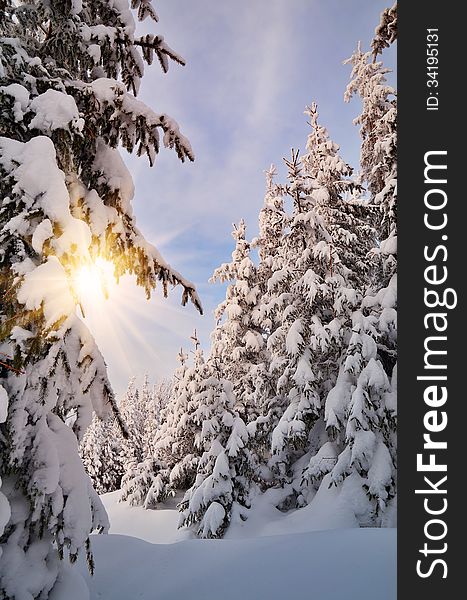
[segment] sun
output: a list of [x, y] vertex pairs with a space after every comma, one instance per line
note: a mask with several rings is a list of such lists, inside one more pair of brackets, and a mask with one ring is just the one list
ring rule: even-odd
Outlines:
[[109, 297], [109, 286], [113, 279], [113, 264], [101, 258], [97, 258], [94, 262], [82, 266], [76, 273], [74, 277], [74, 286], [78, 299], [81, 304], [90, 305], [101, 303]]

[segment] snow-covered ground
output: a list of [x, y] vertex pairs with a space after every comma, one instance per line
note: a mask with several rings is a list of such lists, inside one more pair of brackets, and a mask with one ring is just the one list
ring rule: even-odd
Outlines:
[[[396, 596], [396, 529], [330, 529], [310, 531], [313, 516], [307, 508], [285, 515], [268, 512], [264, 504], [258, 512], [268, 518], [252, 518], [250, 525], [232, 525], [226, 540], [206, 540], [190, 539], [187, 532], [177, 530], [178, 513], [173, 505], [162, 510], [148, 511], [118, 503], [118, 493], [103, 496], [112, 523], [110, 535], [91, 537], [97, 572], [90, 578], [83, 562], [78, 566], [90, 586], [92, 600], [279, 600], [293, 598], [325, 600], [394, 600]], [[64, 589], [54, 600], [71, 600]], [[336, 525], [345, 523], [341, 514]]]

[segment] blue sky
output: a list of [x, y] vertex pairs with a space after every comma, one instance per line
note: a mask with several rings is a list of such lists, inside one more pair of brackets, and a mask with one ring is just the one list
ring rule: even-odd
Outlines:
[[[257, 233], [257, 216], [262, 204], [265, 187], [263, 172], [273, 161], [283, 175], [282, 157], [289, 155], [291, 147], [304, 147], [308, 130], [303, 110], [312, 101], [317, 101], [321, 121], [341, 148], [341, 153], [348, 162], [358, 167], [359, 145], [358, 128], [351, 123], [361, 108], [357, 100], [345, 105], [343, 96], [351, 68], [342, 65], [361, 39], [364, 49], [368, 47], [382, 10], [393, 3], [385, 0], [256, 0], [233, 2], [210, 0], [160, 0], [155, 3], [160, 19], [155, 29], [187, 62], [186, 68], [171, 63], [168, 75], [163, 75], [156, 64], [147, 69], [139, 97], [158, 112], [166, 112], [177, 120], [183, 132], [191, 141], [196, 157], [193, 164], [181, 164], [173, 151], [163, 149], [151, 169], [144, 158], [124, 157], [137, 185], [134, 206], [138, 224], [148, 239], [156, 245], [170, 263], [196, 284], [205, 308], [205, 316], [199, 317], [193, 307], [179, 308], [180, 291], [175, 289], [168, 300], [161, 300], [160, 293], [148, 303], [142, 292], [126, 279], [105, 305], [104, 326], [102, 312], [88, 308], [87, 319], [108, 364], [111, 380], [117, 393], [122, 393], [130, 376], [148, 373], [152, 379], [171, 374], [176, 364], [176, 354], [182, 345], [188, 349], [192, 329], [197, 329], [205, 349], [209, 349], [209, 334], [214, 324], [213, 309], [223, 299], [224, 288], [207, 283], [212, 271], [221, 263], [229, 260], [233, 245], [231, 236], [232, 224], [243, 217], [247, 222], [247, 233], [251, 238]], [[395, 67], [395, 53], [392, 49], [382, 57], [389, 68]], [[153, 24], [145, 23], [144, 28], [154, 30]]]

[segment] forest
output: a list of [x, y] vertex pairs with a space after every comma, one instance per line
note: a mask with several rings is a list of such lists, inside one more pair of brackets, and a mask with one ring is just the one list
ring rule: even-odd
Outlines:
[[[316, 101], [304, 106], [303, 136], [285, 159], [279, 155], [265, 172], [265, 196], [250, 199], [258, 208], [257, 224], [240, 219], [232, 227], [231, 259], [215, 268], [210, 282], [224, 287], [226, 296], [216, 309], [209, 347], [203, 346], [195, 328], [178, 355], [178, 368], [168, 377], [155, 380], [150, 372], [142, 383], [132, 379], [121, 399], [115, 395], [104, 358], [88, 326], [82, 295], [94, 276], [106, 295], [104, 268], [116, 282], [130, 275], [147, 297], [180, 293], [182, 303], [204, 313], [198, 286], [170, 265], [137, 226], [133, 203], [139, 185], [125, 163], [125, 153], [134, 153], [153, 166], [162, 150], [173, 151], [181, 162], [196, 162], [192, 146], [173, 117], [149, 108], [137, 95], [153, 61], [165, 72], [186, 62], [158, 33], [141, 33], [139, 21], [159, 30], [159, 18], [150, 0], [0, 1], [0, 598], [21, 600], [102, 598], [89, 583], [100, 568], [125, 540], [113, 534], [113, 515], [124, 509], [127, 521], [168, 518], [187, 540], [226, 538], [219, 552], [226, 553], [240, 531], [250, 531], [248, 542], [236, 552], [244, 567], [268, 551], [251, 531], [260, 526], [275, 534], [299, 534], [308, 517], [332, 537], [303, 539], [290, 552], [313, 556], [324, 547], [331, 562], [336, 528], [346, 549], [341, 571], [355, 578], [346, 562], [353, 546], [378, 557], [381, 547], [391, 557], [395, 548], [373, 531], [397, 527], [397, 92], [389, 80], [383, 57], [397, 39], [397, 5], [384, 10], [367, 49], [360, 42], [344, 64], [350, 78], [342, 102], [359, 102], [359, 114], [353, 123], [360, 138], [360, 160], [354, 169], [322, 121]], [[174, 565], [193, 560], [213, 562], [214, 546], [177, 546], [173, 537]], [[259, 578], [244, 598], [283, 598], [286, 592], [279, 582], [267, 593]], [[188, 594], [161, 584], [159, 595], [152, 595], [152, 582], [140, 597], [182, 599]], [[345, 586], [319, 592], [320, 600], [343, 598]], [[114, 600], [129, 592], [110, 591], [113, 576], [109, 570], [103, 586]], [[158, 553], [152, 570], [165, 561], [163, 544], [141, 554]], [[307, 593], [304, 581], [292, 592]]]

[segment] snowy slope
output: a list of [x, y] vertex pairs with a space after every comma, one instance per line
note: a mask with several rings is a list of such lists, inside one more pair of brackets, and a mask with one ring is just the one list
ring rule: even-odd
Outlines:
[[336, 530], [239, 540], [189, 540], [171, 544], [151, 544], [139, 539], [121, 535], [95, 536], [93, 541], [97, 570], [92, 580], [86, 575], [93, 600], [125, 600], [137, 598], [143, 600], [259, 600], [283, 600], [292, 597], [312, 598], [318, 600], [374, 600], [394, 600], [396, 596], [395, 530], [355, 529], [351, 530]]
[[[91, 537], [96, 564], [96, 574], [91, 579], [83, 563], [78, 566], [91, 588], [91, 600], [241, 600], [282, 600], [294, 597], [317, 600], [396, 600], [396, 533], [394, 529], [339, 529], [268, 535], [268, 527], [252, 538], [252, 531], [245, 530], [245, 536], [235, 525], [230, 539], [214, 540], [182, 539], [188, 533], [175, 530], [179, 514], [173, 509], [147, 511], [117, 503], [118, 493], [103, 496], [112, 523], [110, 535]], [[290, 524], [290, 517], [295, 514], [292, 531], [298, 531], [300, 512], [302, 516], [302, 527], [306, 529], [307, 512], [298, 511], [282, 518], [284, 531]], [[280, 531], [280, 520], [278, 516], [271, 530]], [[66, 600], [64, 591], [57, 600]]]
[[168, 544], [179, 541], [192, 536], [186, 531], [177, 530], [179, 515], [176, 505], [180, 498], [167, 501], [164, 508], [153, 510], [147, 510], [140, 507], [131, 507], [125, 502], [118, 502], [121, 492], [117, 491], [100, 496], [110, 517], [110, 533], [136, 537], [148, 542], [156, 544]]

